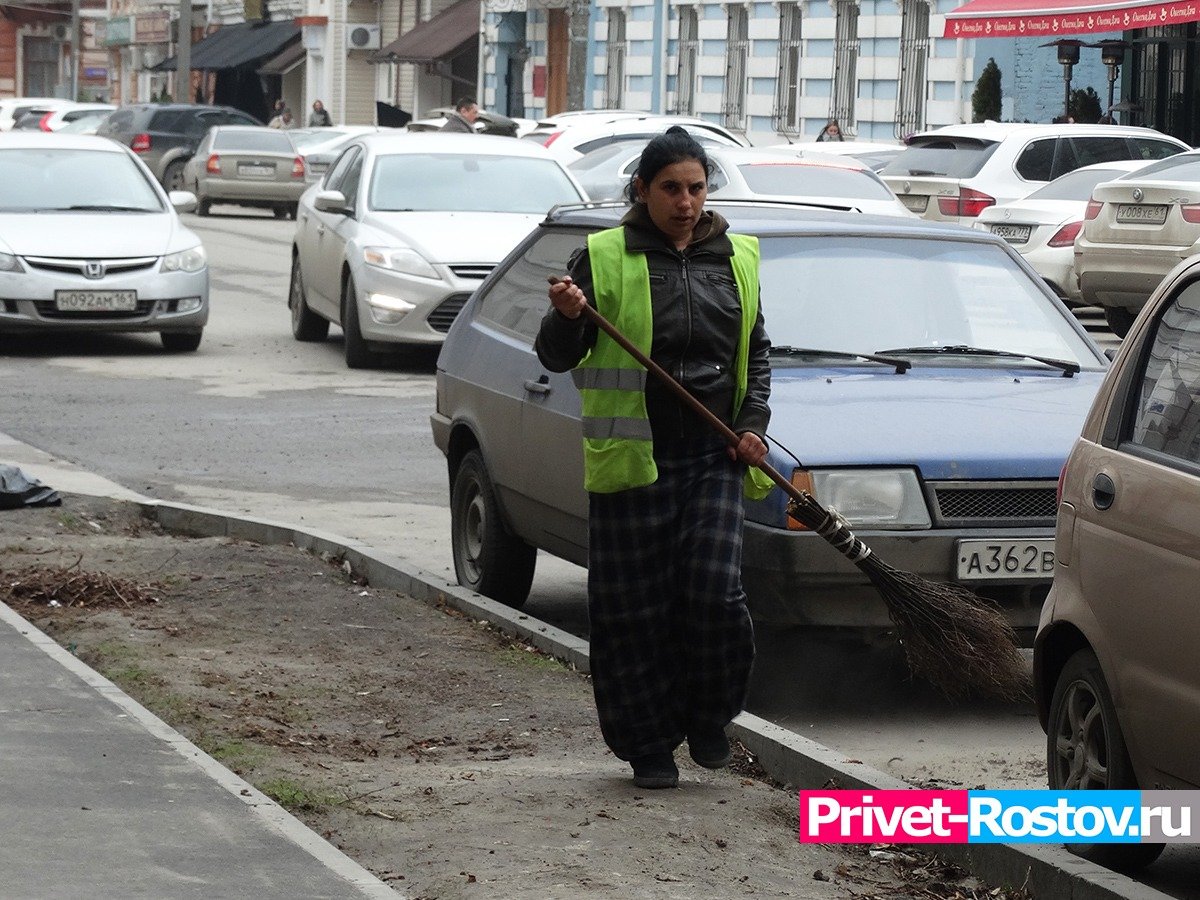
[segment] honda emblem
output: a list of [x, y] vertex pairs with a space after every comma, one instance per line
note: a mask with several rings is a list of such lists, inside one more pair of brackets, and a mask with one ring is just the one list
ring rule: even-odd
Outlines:
[[106, 267], [102, 262], [96, 261], [87, 261], [83, 267], [83, 273], [87, 278], [95, 280], [103, 278], [106, 272]]

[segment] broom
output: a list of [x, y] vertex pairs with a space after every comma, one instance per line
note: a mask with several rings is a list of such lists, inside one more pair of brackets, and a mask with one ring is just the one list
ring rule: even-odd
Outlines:
[[[888, 565], [857, 539], [841, 516], [824, 508], [809, 492], [799, 489], [765, 461], [758, 465], [789, 497], [788, 514], [826, 540], [865, 573], [882, 598], [896, 630], [911, 674], [928, 682], [950, 699], [958, 699], [974, 692], [1008, 701], [1029, 697], [1029, 672], [1018, 650], [1015, 633], [997, 605], [962, 587], [931, 581]], [[584, 314], [722, 435], [732, 447], [740, 443], [737, 435], [670, 375], [635, 346], [590, 304], [583, 306]], [[560, 280], [550, 276], [551, 285]]]

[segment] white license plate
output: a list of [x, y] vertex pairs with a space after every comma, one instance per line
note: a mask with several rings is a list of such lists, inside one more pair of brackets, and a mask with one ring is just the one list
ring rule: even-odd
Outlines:
[[239, 175], [260, 176], [274, 176], [275, 172], [275, 167], [271, 165], [247, 164], [238, 164], [237, 170]]
[[1007, 242], [1019, 244], [1027, 243], [1031, 235], [1031, 226], [1024, 225], [992, 224], [991, 229], [992, 233], [1005, 239]]
[[1168, 207], [1163, 205], [1117, 204], [1116, 221], [1120, 223], [1137, 224], [1161, 224], [1165, 223]]
[[961, 581], [1006, 580], [1044, 580], [1052, 577], [1054, 568], [1054, 538], [1024, 540], [964, 540], [957, 542], [957, 578]]
[[900, 195], [901, 202], [911, 211], [918, 213], [922, 213], [926, 210], [929, 198], [927, 195]]
[[137, 307], [137, 292], [132, 290], [112, 291], [96, 291], [81, 290], [77, 291], [55, 291], [55, 300], [57, 311], [134, 311]]

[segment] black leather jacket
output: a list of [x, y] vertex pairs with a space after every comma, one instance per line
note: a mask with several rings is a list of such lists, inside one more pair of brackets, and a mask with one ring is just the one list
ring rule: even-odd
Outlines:
[[[651, 358], [679, 381], [710, 410], [737, 433], [749, 431], [764, 437], [769, 420], [770, 369], [769, 348], [761, 308], [750, 338], [747, 393], [735, 422], [733, 415], [735, 380], [733, 367], [741, 325], [741, 309], [730, 261], [734, 249], [726, 233], [729, 225], [720, 215], [706, 211], [695, 229], [692, 242], [682, 251], [676, 250], [652, 222], [643, 204], [636, 204], [624, 218], [627, 250], [646, 253], [651, 283], [653, 326]], [[574, 368], [596, 341], [597, 327], [582, 317], [571, 321], [552, 308], [543, 319], [535, 346], [540, 361], [551, 371], [562, 372]], [[656, 448], [678, 443], [713, 437], [714, 429], [687, 407], [651, 374], [646, 387], [647, 408]], [[573, 279], [593, 303], [591, 268], [585, 247], [573, 256], [568, 269]]]

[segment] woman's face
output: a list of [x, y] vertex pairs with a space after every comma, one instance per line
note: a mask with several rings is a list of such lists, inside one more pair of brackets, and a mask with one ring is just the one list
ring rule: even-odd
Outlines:
[[687, 244], [702, 212], [707, 195], [708, 181], [707, 172], [697, 159], [687, 159], [669, 165], [660, 170], [647, 186], [640, 177], [635, 180], [635, 186], [639, 199], [646, 203], [649, 215], [656, 226], [680, 248]]

